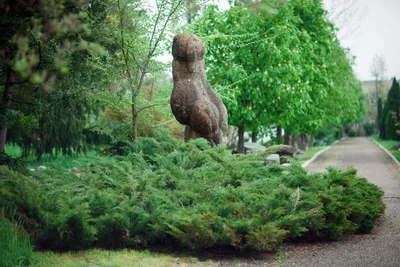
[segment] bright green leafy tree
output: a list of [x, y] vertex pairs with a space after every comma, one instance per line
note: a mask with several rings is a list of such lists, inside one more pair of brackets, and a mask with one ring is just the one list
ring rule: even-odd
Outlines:
[[307, 34], [299, 31], [295, 26], [294, 22], [297, 18], [293, 16], [293, 10], [286, 6], [282, 6], [278, 14], [270, 17], [258, 16], [251, 10], [241, 6], [236, 6], [225, 12], [219, 12], [216, 7], [211, 7], [201, 21], [197, 23], [194, 31], [203, 38], [207, 45], [208, 49], [206, 65], [210, 69], [208, 76], [211, 82], [222, 97], [229, 113], [229, 123], [238, 127], [242, 135], [244, 129], [256, 131], [259, 126], [274, 123], [281, 124], [279, 120], [294, 118], [296, 114], [295, 110], [304, 110], [309, 99], [308, 92], [310, 88], [308, 84], [300, 82], [303, 71], [300, 66], [301, 57], [299, 53], [302, 43], [300, 38], [307, 38]]
[[[240, 128], [238, 133], [242, 136], [244, 129], [255, 131], [261, 126], [282, 125], [288, 131], [299, 133], [311, 133], [330, 123], [341, 123], [354, 120], [363, 110], [359, 103], [362, 96], [361, 85], [355, 78], [345, 50], [341, 48], [335, 34], [334, 25], [326, 19], [326, 13], [320, 0], [295, 0], [277, 6], [276, 13], [258, 12], [259, 9], [248, 8], [244, 5], [238, 5], [222, 13], [215, 7], [210, 7], [202, 19], [193, 27], [193, 31], [202, 37], [208, 48], [206, 65], [209, 70], [208, 76], [215, 89], [221, 94], [229, 113], [229, 123]], [[272, 10], [268, 6], [263, 10]], [[239, 145], [240, 151], [243, 145]]]

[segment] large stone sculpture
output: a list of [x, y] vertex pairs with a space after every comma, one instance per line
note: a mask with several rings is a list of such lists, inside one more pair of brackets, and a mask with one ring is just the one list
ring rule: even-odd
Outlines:
[[176, 36], [173, 41], [172, 51], [173, 57], [173, 74], [174, 88], [172, 93], [170, 102], [173, 113], [178, 121], [182, 124], [186, 125], [185, 134], [185, 140], [193, 139], [202, 137], [208, 140], [211, 145], [222, 144], [226, 144], [228, 127], [227, 120], [227, 111], [218, 94], [212, 90], [207, 80], [204, 65], [204, 58], [205, 48], [203, 43], [196, 35], [183, 33]]

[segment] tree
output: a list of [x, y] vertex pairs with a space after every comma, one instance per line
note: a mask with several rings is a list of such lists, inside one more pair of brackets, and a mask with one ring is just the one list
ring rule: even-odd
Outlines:
[[306, 68], [304, 80], [308, 81], [312, 89], [310, 93], [312, 105], [308, 105], [305, 114], [299, 114], [296, 121], [289, 122], [289, 124], [284, 126], [285, 129], [299, 133], [315, 133], [325, 126], [333, 123], [338, 124], [342, 124], [359, 118], [363, 113], [362, 98], [363, 97], [361, 84], [356, 79], [352, 69], [348, 50], [342, 48], [336, 35], [335, 25], [330, 21], [326, 19], [326, 10], [323, 9], [321, 1], [305, 1], [299, 0], [293, 2], [295, 13], [301, 19], [297, 27], [306, 32], [312, 37], [311, 42], [313, 45], [303, 52], [304, 58], [304, 62], [302, 66]]
[[384, 133], [383, 113], [383, 108], [382, 99], [380, 96], [378, 100], [377, 115], [377, 119], [376, 124], [378, 125], [379, 133], [380, 138], [383, 138], [385, 134]]
[[370, 71], [371, 75], [374, 77], [375, 81], [375, 89], [376, 87], [375, 96], [375, 100], [377, 101], [379, 97], [382, 97], [382, 83], [385, 77], [385, 75], [387, 68], [386, 61], [383, 55], [375, 55], [372, 60]]
[[187, 24], [191, 24], [193, 23], [195, 14], [200, 10], [200, 6], [198, 2], [200, 2], [197, 0], [186, 0], [186, 22]]
[[400, 120], [400, 88], [399, 84], [394, 77], [391, 88], [388, 93], [387, 100], [384, 107], [383, 112], [384, 133], [383, 138], [393, 140], [400, 140], [400, 135], [397, 134], [397, 124]]
[[[0, 152], [4, 152], [4, 148], [8, 130], [11, 125], [17, 126], [16, 119], [22, 119], [27, 120], [20, 111], [27, 105], [35, 113], [38, 104], [43, 104], [43, 96], [54, 88], [57, 78], [69, 71], [67, 66], [70, 55], [77, 51], [90, 50], [97, 50], [98, 46], [86, 40], [89, 33], [85, 25], [82, 21], [87, 14], [86, 9], [91, 6], [86, 1], [15, 1], [7, 0], [0, 3], [1, 19], [1, 28], [3, 33], [0, 38], [0, 78], [2, 86], [2, 103], [0, 107]], [[37, 116], [34, 121], [28, 123], [31, 128], [36, 127], [35, 121]], [[34, 116], [29, 116], [30, 120]], [[64, 146], [69, 144], [64, 142]]]
[[[280, 119], [294, 118], [295, 114], [294, 110], [304, 110], [307, 99], [308, 84], [299, 82], [303, 70], [299, 67], [301, 58], [299, 53], [302, 44], [300, 37], [307, 34], [298, 30], [292, 21], [297, 19], [293, 16], [291, 7], [281, 6], [278, 14], [268, 18], [257, 14], [252, 10], [242, 6], [236, 6], [224, 12], [219, 12], [216, 7], [210, 7], [203, 18], [195, 25], [194, 32], [203, 38], [203, 40], [207, 45], [206, 64], [209, 69], [208, 76], [210, 81], [221, 95], [229, 114], [229, 123], [239, 128], [239, 153], [243, 148], [243, 135], [245, 130], [256, 131], [261, 125], [278, 124]], [[278, 115], [279, 119], [274, 120]]]
[[183, 6], [183, 0], [165, 0], [157, 1], [154, 10], [148, 9], [141, 9], [146, 1], [140, 1], [118, 0], [117, 5], [118, 12], [115, 14], [118, 20], [119, 35], [118, 39], [120, 43], [119, 49], [122, 55], [121, 64], [125, 82], [126, 89], [130, 92], [131, 96], [132, 133], [131, 138], [135, 142], [137, 138], [138, 126], [138, 116], [140, 112], [159, 104], [144, 103], [142, 106], [138, 106], [138, 96], [142, 93], [142, 88], [146, 78], [157, 66], [156, 57], [162, 54], [164, 47], [169, 39], [166, 31], [170, 23], [179, 12]]
[[[358, 118], [362, 110], [362, 86], [355, 78], [348, 57], [347, 51], [341, 48], [335, 33], [335, 26], [326, 19], [326, 13], [320, 0], [298, 0], [287, 2], [282, 1], [276, 7], [276, 12], [261, 12], [260, 10], [270, 10], [269, 5], [262, 9], [262, 1], [258, 1], [249, 8], [237, 1], [235, 6], [224, 12], [220, 12], [212, 6], [194, 28], [194, 32], [201, 36], [207, 45], [206, 62], [211, 83], [220, 93], [229, 113], [229, 123], [239, 128], [239, 134], [243, 134], [245, 130], [256, 132], [260, 126], [272, 126], [283, 127], [286, 133], [306, 134], [315, 131], [330, 123], [340, 123]], [[243, 147], [240, 141], [239, 150]]]
[[361, 25], [361, 23], [368, 11], [365, 5], [363, 6], [361, 5], [362, 1], [358, 0], [329, 0], [325, 2], [328, 12], [329, 19], [333, 21], [338, 29], [341, 40], [352, 37], [357, 31]]

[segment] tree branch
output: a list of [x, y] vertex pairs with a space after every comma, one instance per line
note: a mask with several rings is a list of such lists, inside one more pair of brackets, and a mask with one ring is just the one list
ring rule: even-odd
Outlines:
[[129, 65], [127, 52], [125, 49], [125, 43], [123, 25], [123, 14], [121, 9], [120, 0], [118, 0], [117, 3], [118, 3], [118, 7], [120, 19], [120, 25], [121, 43], [121, 49], [123, 54], [125, 66], [125, 70], [129, 81], [130, 86], [132, 86], [132, 77], [129, 69]]
[[[156, 30], [158, 23], [159, 19], [160, 19], [162, 6], [159, 7], [158, 2], [157, 4], [158, 12], [156, 20], [154, 24], [154, 26], [152, 32], [152, 33], [149, 44], [149, 55], [151, 50], [152, 50], [152, 46], [153, 40], [155, 36]], [[164, 3], [163, 1], [162, 3]]]
[[137, 110], [137, 114], [138, 114], [142, 111], [146, 109], [151, 108], [157, 106], [165, 106], [169, 104], [153, 104], [151, 105], [147, 105]]
[[152, 126], [153, 128], [161, 126], [169, 123], [173, 121], [176, 121], [175, 117], [174, 119], [169, 120], [158, 124]]
[[179, 0], [175, 7], [171, 8], [171, 12], [169, 14], [167, 18], [155, 43], [153, 48], [152, 48], [150, 53], [149, 55], [150, 57], [154, 54], [155, 50], [163, 35], [167, 25], [170, 20], [172, 16], [178, 9], [181, 4], [182, 4], [183, 0]]

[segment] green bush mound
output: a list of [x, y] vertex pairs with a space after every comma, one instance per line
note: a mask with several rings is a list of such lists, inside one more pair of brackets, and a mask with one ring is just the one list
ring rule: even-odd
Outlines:
[[33, 249], [29, 237], [26, 233], [17, 223], [13, 223], [6, 219], [3, 212], [0, 212], [0, 266], [4, 267], [25, 266], [31, 266], [32, 260], [32, 255]]
[[50, 166], [47, 170], [34, 172], [29, 176], [24, 176], [0, 166], [0, 206], [12, 207], [23, 221], [23, 225], [31, 235], [36, 245], [43, 248], [72, 249], [88, 248], [93, 246], [111, 248], [169, 245], [192, 249], [200, 249], [214, 247], [233, 247], [241, 250], [272, 251], [284, 241], [301, 237], [330, 239], [335, 240], [346, 234], [359, 232], [365, 233], [371, 230], [377, 217], [381, 215], [384, 209], [382, 198], [383, 192], [376, 186], [357, 176], [355, 168], [342, 171], [331, 168], [326, 174], [308, 174], [300, 165], [294, 164], [290, 167], [263, 164], [263, 155], [233, 155], [222, 147], [210, 148], [205, 140], [199, 139], [186, 143], [174, 140], [167, 135], [160, 134], [155, 138], [142, 138], [135, 144], [127, 144], [125, 156], [115, 157], [113, 161], [100, 158], [86, 162], [86, 166], [79, 175], [66, 170]]

